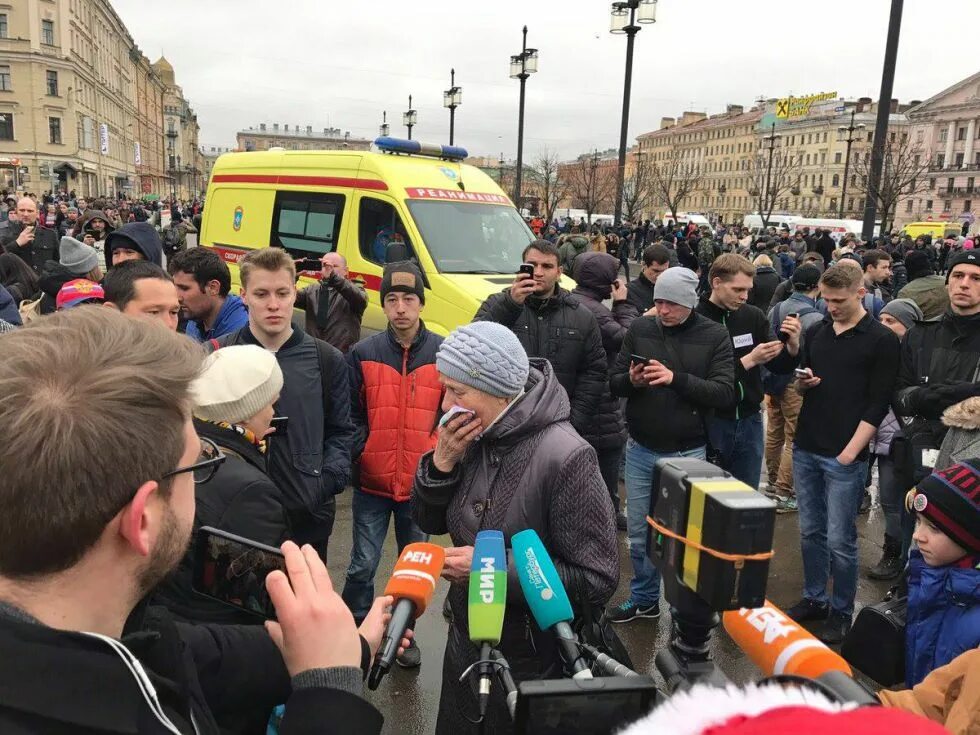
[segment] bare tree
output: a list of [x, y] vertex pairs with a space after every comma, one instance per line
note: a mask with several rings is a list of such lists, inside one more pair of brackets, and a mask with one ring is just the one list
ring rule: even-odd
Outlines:
[[615, 169], [603, 165], [597, 151], [581, 156], [573, 163], [564, 166], [567, 189], [577, 207], [586, 211], [588, 225], [592, 224], [592, 215], [600, 211], [600, 207], [611, 200], [615, 191]]
[[[908, 135], [891, 133], [884, 146], [880, 181], [878, 187], [870, 187], [869, 183], [872, 157], [869, 151], [865, 156], [858, 173], [857, 187], [866, 197], [873, 196], [877, 202], [877, 207], [881, 222], [880, 232], [885, 234], [894, 220], [899, 202], [928, 190], [928, 159], [918, 144], [913, 144]], [[895, 135], [896, 139], [892, 140], [890, 135]]]
[[639, 155], [634, 166], [627, 169], [624, 181], [622, 206], [624, 219], [627, 222], [632, 221], [635, 217], [649, 206], [652, 200], [653, 192], [653, 178], [650, 165], [645, 159], [645, 155]]
[[686, 157], [678, 150], [671, 150], [663, 159], [654, 161], [649, 164], [650, 196], [670, 210], [674, 222], [678, 222], [678, 213], [681, 209], [681, 204], [695, 191], [702, 187], [704, 172], [699, 162]]
[[799, 178], [792, 164], [792, 155], [781, 150], [778, 145], [772, 150], [767, 147], [761, 148], [750, 165], [749, 173], [750, 185], [749, 193], [756, 203], [756, 208], [762, 219], [763, 228], [768, 227], [770, 217], [775, 209], [778, 201], [792, 191], [799, 195], [800, 189]]
[[560, 164], [560, 160], [557, 154], [545, 148], [534, 163], [529, 173], [540, 194], [540, 199], [543, 206], [546, 222], [551, 223], [558, 205], [568, 195], [568, 186]]

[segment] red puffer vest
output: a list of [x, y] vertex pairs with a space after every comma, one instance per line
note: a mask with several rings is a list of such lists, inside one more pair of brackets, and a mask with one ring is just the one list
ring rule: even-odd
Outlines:
[[424, 324], [408, 350], [398, 342], [390, 329], [360, 341], [351, 348], [348, 358], [352, 366], [352, 384], [356, 398], [351, 414], [358, 434], [354, 455], [360, 446], [360, 487], [363, 491], [402, 502], [410, 499], [415, 474], [421, 455], [435, 448], [437, 423], [441, 409], [443, 388], [439, 381], [434, 358], [443, 338], [425, 329]]

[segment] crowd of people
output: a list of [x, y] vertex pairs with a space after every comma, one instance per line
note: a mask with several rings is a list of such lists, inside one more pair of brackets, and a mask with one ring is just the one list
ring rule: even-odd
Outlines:
[[[281, 248], [253, 249], [240, 263], [241, 294], [233, 294], [229, 267], [210, 248], [167, 248], [167, 237], [134, 207], [75, 211], [77, 223], [58, 233], [60, 201], [42, 225], [38, 201], [23, 196], [1, 238], [0, 422], [8, 434], [0, 462], [0, 661], [0, 724], [19, 732], [263, 732], [272, 710], [285, 702], [278, 732], [378, 732], [382, 717], [361, 695], [362, 673], [380, 643], [391, 598], [376, 596], [375, 579], [392, 517], [397, 548], [446, 533], [447, 635], [436, 733], [476, 732], [477, 690], [463, 674], [481, 659], [468, 634], [467, 587], [479, 530], [538, 531], [580, 619], [619, 625], [662, 615], [661, 581], [647, 554], [647, 517], [658, 459], [677, 457], [708, 459], [800, 519], [801, 599], [786, 612], [828, 644], [842, 643], [852, 626], [858, 578], [857, 518], [875, 482], [886, 521], [881, 561], [865, 573], [896, 582], [908, 602], [906, 685], [914, 688], [980, 645], [980, 257], [969, 239], [937, 248], [932, 242], [833, 240], [828, 232], [763, 232], [642, 222], [609, 232], [550, 227], [526, 247], [512, 283], [485, 300], [471, 322], [442, 337], [425, 327], [425, 275], [412, 260], [386, 264], [378, 293], [388, 329], [362, 338], [360, 321], [370, 297], [339, 253], [324, 253], [316, 285], [298, 289], [297, 261]], [[286, 569], [266, 579], [278, 622], [267, 622], [194, 593], [195, 532], [204, 525], [283, 549]], [[563, 665], [553, 635], [538, 629], [522, 597], [512, 560], [500, 646], [516, 681], [560, 676]], [[352, 487], [350, 560], [337, 592], [323, 564], [333, 544], [338, 495]], [[495, 686], [483, 727], [505, 733], [511, 721], [503, 693]], [[619, 584], [618, 532], [628, 540], [632, 574], [625, 600], [612, 600]], [[408, 634], [397, 659], [405, 669], [421, 666], [426, 642]], [[896, 697], [888, 703], [915, 710], [914, 699]], [[916, 712], [942, 721], [947, 710]]]

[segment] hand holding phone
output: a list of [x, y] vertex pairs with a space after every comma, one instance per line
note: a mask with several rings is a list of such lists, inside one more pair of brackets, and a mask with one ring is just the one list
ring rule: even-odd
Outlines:
[[809, 369], [795, 368], [794, 373], [795, 377], [802, 379], [807, 379], [813, 376]]
[[527, 297], [533, 293], [536, 287], [533, 277], [534, 265], [527, 263], [523, 263], [519, 268], [516, 275], [514, 283], [510, 290], [510, 296], [517, 304], [523, 304]]

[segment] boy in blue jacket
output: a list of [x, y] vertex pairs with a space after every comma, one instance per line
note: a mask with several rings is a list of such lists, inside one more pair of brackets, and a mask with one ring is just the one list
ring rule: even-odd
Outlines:
[[918, 514], [913, 539], [919, 547], [911, 551], [908, 574], [908, 604], [906, 634], [906, 684], [910, 688], [922, 681], [931, 671], [947, 664], [964, 652], [980, 646], [980, 459], [969, 459], [935, 472], [920, 482], [910, 494], [910, 507]]

